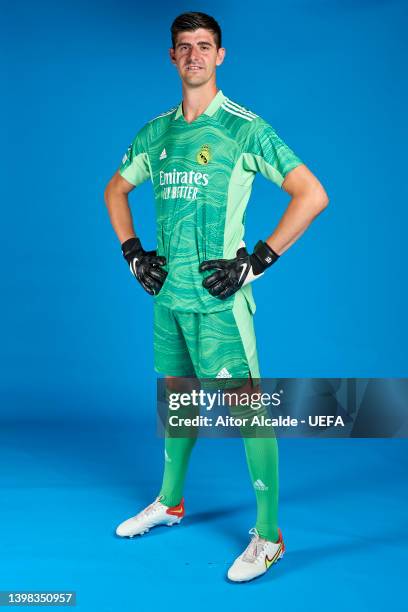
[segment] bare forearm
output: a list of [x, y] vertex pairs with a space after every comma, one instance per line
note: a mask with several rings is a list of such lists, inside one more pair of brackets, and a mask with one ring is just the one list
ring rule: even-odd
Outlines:
[[135, 235], [132, 217], [128, 202], [128, 196], [129, 195], [108, 189], [105, 192], [105, 200], [112, 226], [121, 244]]
[[311, 195], [301, 195], [292, 198], [276, 229], [266, 241], [273, 250], [280, 255], [286, 251], [305, 231], [311, 223], [326, 206], [327, 200], [317, 199]]

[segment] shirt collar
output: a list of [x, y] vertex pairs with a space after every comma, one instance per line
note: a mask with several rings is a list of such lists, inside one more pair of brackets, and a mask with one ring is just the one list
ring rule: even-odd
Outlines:
[[[225, 96], [221, 90], [220, 89], [212, 100], [209, 105], [206, 109], [202, 114], [210, 116], [214, 115], [215, 113], [225, 100]], [[182, 106], [182, 102], [180, 102], [173, 120], [177, 120], [183, 113]]]

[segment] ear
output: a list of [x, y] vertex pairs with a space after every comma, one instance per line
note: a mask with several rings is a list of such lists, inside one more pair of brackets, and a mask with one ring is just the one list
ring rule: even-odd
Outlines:
[[175, 55], [175, 50], [172, 48], [170, 48], [169, 51], [169, 55], [170, 59], [173, 64], [176, 64]]
[[216, 65], [218, 66], [222, 64], [224, 60], [226, 53], [226, 49], [224, 48], [219, 48], [217, 52], [217, 56]]

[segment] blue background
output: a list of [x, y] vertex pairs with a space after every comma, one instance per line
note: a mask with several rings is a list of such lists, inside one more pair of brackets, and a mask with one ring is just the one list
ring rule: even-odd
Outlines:
[[[126, 270], [104, 206], [103, 191], [133, 136], [146, 121], [180, 102], [181, 90], [176, 70], [167, 59], [171, 19], [185, 10], [201, 10], [215, 16], [222, 25], [227, 56], [218, 73], [218, 85], [226, 95], [264, 117], [319, 178], [330, 196], [330, 205], [264, 280], [254, 287], [259, 355], [263, 376], [406, 377], [407, 311], [406, 255], [407, 189], [405, 177], [407, 24], [406, 3], [387, 1], [213, 3], [191, 6], [181, 2], [19, 2], [2, 7], [1, 55], [8, 86], [1, 103], [6, 146], [2, 147], [2, 328], [0, 382], [2, 454], [1, 589], [75, 589], [81, 609], [115, 611], [155, 605], [181, 605], [190, 596], [197, 605], [268, 604], [295, 610], [324, 608], [381, 609], [401, 593], [401, 569], [407, 540], [405, 471], [407, 452], [404, 440], [281, 440], [281, 524], [288, 549], [287, 557], [261, 581], [239, 588], [224, 581], [225, 570], [247, 542], [245, 532], [254, 522], [255, 505], [240, 440], [200, 441], [193, 458], [186, 490], [189, 518], [176, 530], [160, 530], [136, 541], [120, 541], [112, 536], [116, 524], [151, 501], [161, 481], [162, 440], [155, 438], [155, 379], [152, 348], [152, 304]], [[271, 233], [288, 201], [288, 195], [260, 176], [255, 182], [247, 217], [247, 241], [249, 245]], [[154, 244], [154, 219], [151, 184], [146, 183], [130, 195], [136, 228], [146, 246]]]

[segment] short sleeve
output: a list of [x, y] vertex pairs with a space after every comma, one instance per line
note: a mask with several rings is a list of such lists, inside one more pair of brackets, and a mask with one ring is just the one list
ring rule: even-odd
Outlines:
[[127, 180], [130, 183], [136, 186], [139, 185], [151, 177], [151, 169], [148, 151], [148, 123], [138, 132], [133, 141], [129, 146], [124, 156], [123, 156], [121, 164], [118, 170], [121, 176]]
[[299, 165], [303, 164], [302, 160], [288, 147], [269, 124], [263, 120], [255, 121], [246, 142], [243, 158], [243, 166], [246, 171], [259, 172], [266, 178], [281, 186], [287, 174], [293, 169]]

